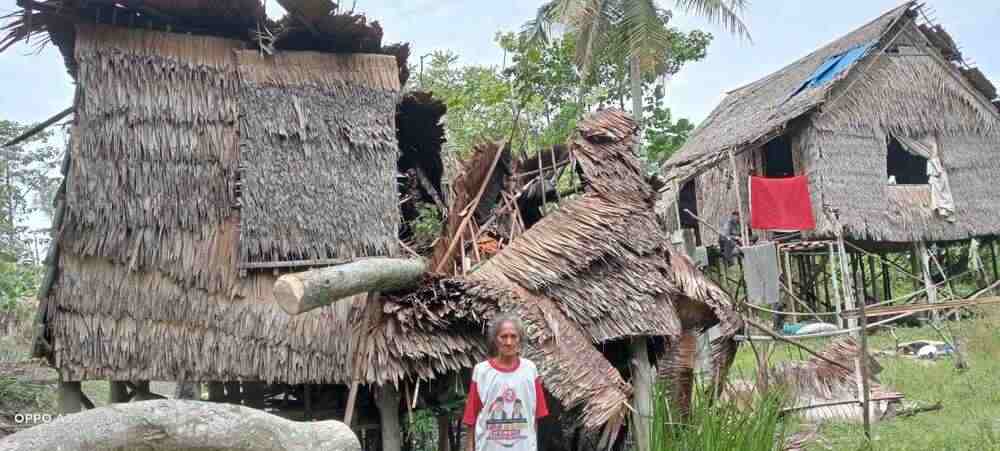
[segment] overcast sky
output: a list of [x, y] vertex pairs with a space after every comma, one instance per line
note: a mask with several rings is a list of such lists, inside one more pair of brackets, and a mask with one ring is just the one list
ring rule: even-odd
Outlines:
[[[716, 37], [705, 60], [685, 67], [672, 83], [668, 101], [678, 116], [701, 121], [727, 91], [766, 75], [876, 17], [899, 4], [898, 0], [843, 0], [832, 2], [793, 0], [755, 0], [744, 16], [753, 37], [753, 43], [738, 40], [701, 21], [677, 13], [673, 24], [685, 30], [700, 28], [713, 32]], [[542, 0], [507, 0], [492, 2], [481, 0], [357, 0], [357, 9], [382, 23], [388, 42], [408, 41], [413, 45], [412, 63], [418, 62], [419, 56], [435, 50], [449, 49], [457, 53], [465, 64], [500, 64], [503, 56], [493, 41], [496, 32], [514, 30], [533, 16]], [[57, 51], [50, 46], [37, 55], [31, 55], [32, 47], [20, 44], [0, 55], [0, 117], [23, 122], [40, 121], [69, 106], [72, 96], [72, 85]], [[1000, 52], [994, 27], [1000, 20], [1000, 2], [993, 0], [930, 0], [929, 5], [933, 18], [948, 29], [958, 42], [967, 58], [977, 63], [991, 80], [1000, 80]], [[0, 0], [0, 14], [15, 9], [14, 0]], [[274, 0], [268, 2], [269, 15], [281, 14]], [[662, 1], [660, 5], [670, 7], [672, 1]]]

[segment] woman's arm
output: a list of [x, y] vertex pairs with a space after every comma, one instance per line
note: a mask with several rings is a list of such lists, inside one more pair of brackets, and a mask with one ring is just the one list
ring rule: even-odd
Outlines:
[[465, 444], [464, 451], [475, 451], [475, 432], [474, 427], [469, 427], [471, 426], [466, 425], [466, 439]]

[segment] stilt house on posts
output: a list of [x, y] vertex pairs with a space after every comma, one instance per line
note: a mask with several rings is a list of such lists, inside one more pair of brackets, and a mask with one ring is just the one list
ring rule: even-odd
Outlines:
[[[279, 22], [269, 21], [257, 0], [195, 1], [23, 1], [23, 9], [7, 16], [0, 50], [20, 41], [57, 46], [76, 85], [72, 122], [54, 223], [55, 237], [41, 294], [36, 350], [57, 368], [69, 397], [77, 396], [80, 380], [109, 379], [141, 392], [147, 380], [213, 381], [212, 398], [263, 403], [260, 381], [294, 385], [302, 408], [303, 384], [344, 384], [351, 380], [349, 303], [296, 316], [287, 315], [275, 302], [273, 287], [279, 274], [366, 257], [398, 257], [401, 213], [397, 174], [419, 172], [430, 190], [440, 190], [443, 104], [422, 93], [401, 94], [407, 75], [408, 44], [383, 46], [380, 25], [325, 1], [281, 1], [289, 14]], [[430, 200], [424, 187], [416, 190]]]
[[931, 23], [922, 5], [909, 1], [773, 74], [731, 92], [662, 168], [666, 182], [657, 209], [672, 230], [691, 229], [687, 239], [695, 246], [715, 246], [720, 224], [734, 212], [741, 212], [741, 231], [731, 230], [737, 241], [772, 240], [780, 251], [805, 252], [799, 258], [778, 258], [790, 293], [811, 305], [818, 300], [836, 302], [838, 281], [822, 266], [833, 265], [823, 253], [836, 254], [838, 236], [848, 241], [850, 260], [844, 268], [860, 296], [889, 301], [892, 287], [884, 269], [899, 266], [897, 261], [860, 265], [865, 256], [912, 250], [925, 262], [923, 271], [914, 263], [913, 274], [937, 272], [935, 258], [944, 258], [944, 244], [929, 259], [924, 244], [987, 238], [990, 244], [1000, 230], [1000, 185], [992, 182], [1000, 176], [1000, 102], [995, 88], [979, 69], [968, 66], [955, 42], [941, 26]]

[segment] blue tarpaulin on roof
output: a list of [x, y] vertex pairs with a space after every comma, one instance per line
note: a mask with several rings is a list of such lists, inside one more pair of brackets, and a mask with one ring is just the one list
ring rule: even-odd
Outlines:
[[846, 51], [828, 58], [799, 86], [789, 97], [790, 98], [807, 89], [825, 84], [836, 78], [854, 63], [866, 55], [869, 50], [874, 46], [875, 42], [864, 43], [851, 48]]

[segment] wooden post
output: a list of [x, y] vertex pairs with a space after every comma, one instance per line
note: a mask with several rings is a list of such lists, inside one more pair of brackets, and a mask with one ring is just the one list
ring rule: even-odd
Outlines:
[[81, 383], [78, 381], [64, 381], [60, 380], [58, 387], [58, 400], [59, 412], [62, 414], [68, 414], [81, 412], [83, 404], [83, 394], [81, 388]]
[[[932, 279], [929, 261], [930, 261], [930, 256], [925, 242], [921, 240], [916, 243], [916, 252], [920, 257], [921, 268], [924, 279], [924, 283], [927, 294], [927, 304], [933, 304], [937, 303], [937, 288]], [[938, 311], [932, 311], [931, 316], [932, 319], [936, 324], [938, 320]]]
[[883, 293], [879, 290], [878, 283], [878, 277], [876, 269], [876, 265], [875, 256], [869, 255], [867, 259], [871, 286], [872, 292], [872, 296], [875, 300], [879, 302], [883, 300]]
[[829, 249], [829, 263], [832, 281], [834, 288], [834, 293], [835, 297], [834, 304], [838, 326], [844, 327], [844, 321], [841, 316], [843, 301], [844, 298], [839, 285], [839, 272], [836, 265], [838, 261], [834, 257], [834, 244], [830, 243], [828, 247]]
[[739, 173], [737, 169], [735, 158], [731, 148], [727, 152], [733, 173], [738, 207], [740, 214], [740, 218], [741, 236], [742, 242], [741, 246], [748, 246], [750, 243], [749, 239], [748, 222], [749, 218], [744, 207], [741, 191], [743, 181], [743, 177]]
[[[922, 274], [920, 263], [920, 254], [918, 250], [918, 246], [916, 242], [910, 252], [910, 273], [913, 275]], [[913, 284], [913, 291], [921, 290], [923, 288], [918, 280], [914, 277], [915, 278], [910, 278]], [[924, 279], [921, 275], [920, 280]]]
[[304, 416], [307, 421], [313, 419], [312, 399], [312, 395], [311, 391], [312, 385], [307, 383], [303, 385], [304, 397]]
[[359, 383], [356, 381], [352, 383], [349, 393], [346, 408], [345, 410], [344, 423], [350, 427], [352, 424], [354, 413], [357, 395], [359, 388]]
[[990, 249], [992, 266], [994, 277], [994, 281], [1000, 280], [1000, 273], [998, 273], [998, 268], [996, 252], [995, 248], [995, 244], [996, 238], [994, 237], [990, 239]]
[[652, 394], [654, 374], [649, 361], [646, 339], [645, 337], [633, 337], [630, 341], [629, 347], [631, 356], [630, 361], [632, 376], [634, 417], [632, 422], [633, 426], [633, 435], [637, 451], [650, 451], [650, 423], [652, 415]]
[[[843, 289], [844, 309], [848, 310], [852, 310], [856, 308], [854, 296], [853, 282], [851, 279], [850, 260], [847, 253], [842, 232], [838, 234], [838, 249]], [[857, 318], [851, 318], [847, 320], [847, 328], [853, 328], [857, 326]]]
[[130, 397], [126, 384], [121, 381], [109, 381], [109, 403], [124, 403], [129, 401]]
[[241, 396], [240, 383], [237, 381], [226, 381], [224, 385], [226, 393], [225, 398], [225, 402], [237, 404], [241, 404]]
[[390, 384], [385, 384], [377, 388], [377, 394], [376, 401], [380, 416], [381, 424], [381, 434], [382, 446], [381, 451], [401, 451], [402, 445], [401, 441], [402, 435], [400, 424], [399, 412], [400, 396], [397, 389]]
[[892, 282], [890, 276], [888, 265], [886, 261], [888, 257], [885, 252], [881, 252], [879, 256], [881, 264], [881, 269], [883, 284], [883, 301], [892, 299]]
[[[863, 289], [862, 291], [862, 298], [858, 304], [859, 314], [859, 331], [860, 355], [857, 361], [857, 369], [860, 375], [862, 392], [862, 415], [865, 434], [868, 441], [871, 442], [870, 403], [870, 391], [868, 375], [867, 330], [866, 301]], [[873, 273], [874, 266], [869, 256], [869, 266]], [[876, 291], [874, 277], [871, 282], [873, 292]], [[864, 257], [859, 255], [859, 262], [863, 262]], [[864, 269], [862, 266], [861, 271], [862, 278], [864, 275]]]
[[[782, 260], [784, 265], [785, 282], [790, 290], [794, 285], [793, 280], [794, 280], [791, 263], [790, 262], [790, 252], [786, 251], [782, 254]], [[796, 303], [793, 297], [795, 294], [790, 292], [786, 293], [787, 307], [793, 313], [797, 312], [797, 308]]]
[[225, 392], [225, 387], [223, 383], [218, 381], [212, 381], [208, 383], [209, 401], [216, 402], [222, 402], [226, 399]]

